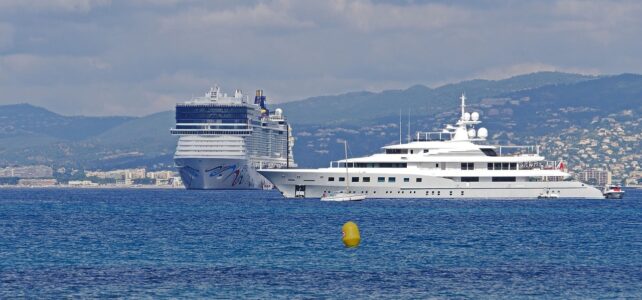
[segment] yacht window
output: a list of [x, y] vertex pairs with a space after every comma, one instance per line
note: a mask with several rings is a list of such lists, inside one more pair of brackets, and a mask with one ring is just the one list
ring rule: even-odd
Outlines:
[[385, 177], [378, 177], [378, 180], [376, 181], [381, 182], [385, 182]]
[[414, 150], [410, 150], [410, 154], [414, 154]]
[[488, 148], [482, 148], [481, 151], [487, 156], [497, 156], [497, 154], [494, 149]]
[[328, 177], [328, 181], [334, 181], [334, 177]]
[[461, 163], [461, 170], [474, 170], [474, 163]]
[[359, 182], [359, 177], [352, 177], [351, 180], [353, 182]]
[[424, 148], [423, 153], [429, 153], [429, 149], [425, 149]]
[[479, 177], [461, 177], [461, 182], [479, 182]]
[[509, 163], [502, 163], [502, 170], [508, 170], [509, 168]]
[[386, 149], [385, 152], [387, 154], [408, 154], [408, 149]]
[[439, 168], [439, 164], [437, 162], [435, 165], [436, 168]]
[[495, 182], [516, 182], [516, 177], [492, 177], [492, 181]]
[[487, 166], [488, 170], [493, 170], [493, 163], [488, 163]]
[[517, 168], [517, 163], [510, 163], [510, 170], [516, 170]]
[[388, 182], [396, 182], [396, 178], [394, 177], [388, 177]]
[[422, 182], [422, 178], [416, 178], [416, 182]]
[[501, 163], [494, 163], [494, 170], [501, 170]]
[[362, 181], [365, 182], [370, 182], [370, 177], [363, 177]]
[[346, 181], [345, 180], [345, 178], [343, 177], [339, 177], [339, 181], [342, 182]]

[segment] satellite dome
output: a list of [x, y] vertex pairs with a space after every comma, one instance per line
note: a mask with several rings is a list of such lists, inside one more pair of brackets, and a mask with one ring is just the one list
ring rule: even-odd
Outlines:
[[479, 119], [479, 113], [477, 112], [473, 112], [471, 115], [471, 120], [474, 121], [478, 121]]
[[465, 114], [464, 112], [463, 119], [465, 121], [469, 121], [471, 118], [471, 114], [467, 112]]
[[469, 129], [468, 132], [468, 137], [470, 138], [474, 138], [476, 134], [476, 133], [475, 129]]
[[478, 134], [479, 139], [480, 138], [484, 138], [488, 137], [488, 131], [487, 129], [482, 127], [482, 128], [479, 129], [477, 134]]
[[275, 115], [279, 117], [281, 117], [283, 113], [283, 110], [281, 108], [277, 108], [276, 110], [275, 108]]

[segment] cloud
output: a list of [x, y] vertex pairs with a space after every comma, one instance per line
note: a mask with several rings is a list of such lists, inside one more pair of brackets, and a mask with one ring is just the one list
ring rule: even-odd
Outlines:
[[453, 6], [432, 3], [402, 6], [384, 3], [374, 3], [370, 1], [354, 1], [338, 0], [331, 2], [334, 12], [338, 14], [350, 25], [360, 30], [366, 31], [389, 30], [430, 30], [437, 29], [464, 22], [469, 18], [470, 10]]
[[0, 50], [7, 48], [13, 44], [14, 32], [14, 28], [10, 24], [4, 23], [0, 23]]
[[617, 40], [620, 34], [630, 32], [628, 28], [632, 27], [637, 28], [642, 27], [642, 22], [639, 17], [642, 13], [642, 4], [638, 1], [602, 1], [588, 0], [584, 1], [574, 0], [558, 0], [552, 7], [552, 15], [555, 19], [551, 24], [554, 29], [561, 31], [568, 31], [580, 33], [594, 40], [603, 44], [607, 44]]
[[47, 0], [43, 1], [39, 0], [2, 0], [0, 3], [0, 9], [7, 10], [16, 10], [39, 11], [54, 11], [77, 12], [88, 12], [94, 7], [107, 5], [112, 2], [109, 0]]
[[282, 0], [271, 5], [260, 3], [253, 5], [240, 6], [213, 10], [206, 10], [198, 8], [190, 9], [177, 15], [173, 15], [163, 20], [162, 25], [165, 30], [180, 28], [196, 29], [207, 28], [224, 28], [237, 29], [248, 28], [264, 30], [277, 29], [292, 29], [313, 27], [315, 25], [308, 20], [301, 20], [292, 15], [288, 14], [289, 3]]
[[642, 19], [642, 3], [630, 1], [595, 1], [549, 0], [533, 2], [509, 2], [498, 0], [467, 2], [417, 0], [400, 1], [386, 0], [332, 0], [324, 1], [302, 0], [184, 0], [134, 0], [130, 1], [86, 0], [0, 0], [0, 103], [29, 102], [42, 105], [61, 113], [103, 115], [116, 114], [141, 115], [172, 108], [173, 103], [200, 94], [216, 82], [229, 92], [239, 87], [249, 93], [258, 88], [264, 89], [273, 103], [351, 91], [403, 88], [416, 84], [432, 85], [474, 78], [497, 79], [530, 72], [554, 70], [592, 74], [601, 73], [642, 72]]

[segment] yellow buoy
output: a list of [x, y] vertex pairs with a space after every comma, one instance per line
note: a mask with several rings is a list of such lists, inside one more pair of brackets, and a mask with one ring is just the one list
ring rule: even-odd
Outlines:
[[360, 235], [359, 230], [357, 226], [354, 222], [350, 221], [344, 224], [342, 228], [343, 237], [342, 240], [345, 246], [348, 247], [356, 247], [359, 245], [360, 241]]

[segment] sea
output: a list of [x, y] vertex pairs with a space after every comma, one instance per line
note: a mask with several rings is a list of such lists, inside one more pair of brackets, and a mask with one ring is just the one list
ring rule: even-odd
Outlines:
[[[342, 203], [322, 202], [317, 199], [283, 199], [277, 191], [210, 191], [134, 189], [4, 189], [0, 190], [0, 299], [23, 298], [249, 298], [265, 299], [336, 298], [448, 299], [597, 298], [642, 298], [642, 190], [628, 190], [624, 200], [577, 200], [565, 199], [519, 200], [372, 200]], [[342, 225], [348, 221], [356, 222], [361, 234], [361, 244], [356, 248], [346, 248], [342, 242]]]

